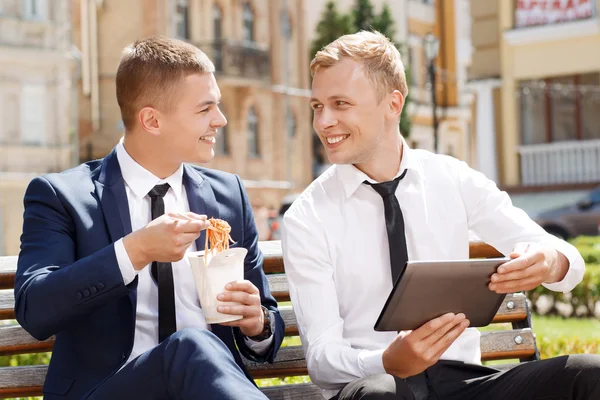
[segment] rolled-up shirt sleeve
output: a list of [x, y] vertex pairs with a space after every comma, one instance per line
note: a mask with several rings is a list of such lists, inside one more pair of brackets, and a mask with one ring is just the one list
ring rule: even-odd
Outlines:
[[569, 260], [569, 268], [564, 278], [559, 282], [542, 285], [551, 290], [563, 292], [569, 292], [582, 281], [586, 264], [576, 248], [567, 242], [549, 234], [529, 217], [524, 211], [514, 206], [507, 193], [498, 189], [495, 183], [489, 179], [483, 174], [468, 167], [466, 163], [456, 161], [456, 171], [458, 172], [459, 186], [468, 217], [469, 228], [483, 241], [493, 246], [499, 251], [506, 255], [510, 254], [518, 242], [532, 242], [553, 248], [563, 254]]
[[382, 360], [383, 350], [368, 350], [352, 348], [350, 342], [343, 337], [344, 322], [339, 313], [339, 307], [334, 280], [333, 266], [330, 260], [325, 232], [316, 213], [305, 204], [294, 204], [286, 214], [283, 221], [282, 240], [284, 262], [289, 286], [290, 296], [293, 303], [310, 376], [313, 382], [324, 389], [340, 389], [349, 382], [369, 375], [385, 373]]

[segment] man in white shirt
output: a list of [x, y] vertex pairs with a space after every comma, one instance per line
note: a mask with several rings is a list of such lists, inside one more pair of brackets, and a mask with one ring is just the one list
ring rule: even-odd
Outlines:
[[333, 166], [312, 183], [294, 203], [284, 217], [282, 238], [286, 271], [311, 380], [323, 389], [324, 397], [342, 400], [371, 399], [462, 400], [471, 399], [579, 399], [600, 399], [600, 356], [572, 356], [523, 364], [505, 373], [481, 366], [479, 335], [463, 314], [446, 314], [411, 332], [376, 332], [373, 327], [392, 287], [392, 279], [408, 260], [459, 260], [468, 258], [469, 230], [511, 258], [492, 278], [489, 289], [502, 293], [530, 290], [541, 284], [552, 290], [568, 292], [583, 279], [584, 262], [574, 247], [547, 234], [522, 211], [513, 207], [507, 194], [498, 190], [494, 183], [456, 159], [409, 148], [399, 132], [399, 119], [408, 90], [400, 54], [390, 41], [378, 33], [361, 32], [341, 37], [318, 52], [311, 64], [313, 124]]
[[[45, 399], [265, 399], [245, 367], [240, 355], [257, 362], [272, 362], [283, 338], [284, 325], [262, 269], [263, 258], [258, 246], [258, 235], [247, 195], [238, 176], [185, 164], [209, 162], [213, 157], [216, 132], [228, 122], [219, 109], [220, 94], [212, 62], [196, 47], [178, 40], [156, 37], [137, 41], [124, 50], [116, 76], [117, 97], [126, 131], [123, 141], [104, 159], [91, 161], [68, 171], [33, 179], [26, 192], [22, 242], [15, 285], [15, 308], [17, 320], [32, 336], [43, 340], [55, 334], [56, 339], [43, 391]], [[217, 308], [221, 313], [243, 316], [235, 321], [218, 324], [207, 324], [186, 253], [204, 248], [208, 218], [222, 219], [231, 225], [232, 246], [245, 248], [244, 279], [227, 285], [215, 299], [226, 303]]]

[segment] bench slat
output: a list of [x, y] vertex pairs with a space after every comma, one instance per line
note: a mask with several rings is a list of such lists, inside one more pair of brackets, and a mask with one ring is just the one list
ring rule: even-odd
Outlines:
[[[494, 323], [503, 322], [514, 322], [526, 319], [527, 315], [526, 302], [526, 298], [524, 294], [519, 293], [507, 295], [505, 299], [493, 321]], [[274, 297], [279, 301], [289, 301], [289, 296], [286, 276], [283, 274], [273, 274], [267, 276], [269, 286]], [[14, 295], [12, 291], [8, 290], [0, 290], [0, 320], [5, 319], [14, 319]], [[289, 333], [297, 332], [297, 326], [294, 329], [288, 328]], [[512, 308], [507, 307], [512, 301]]]
[[[18, 325], [8, 326], [0, 327], [0, 355], [5, 355], [46, 351], [50, 351], [53, 344], [53, 337], [43, 342], [39, 342], [31, 336]], [[281, 306], [280, 311], [286, 326], [285, 332], [286, 336], [294, 336], [298, 335], [298, 329], [294, 311], [291, 306]], [[488, 333], [482, 334], [482, 349], [483, 353], [490, 352], [498, 353], [498, 349], [506, 346], [506, 342], [499, 342], [495, 350], [488, 350], [489, 346], [484, 348], [484, 344], [487, 343], [485, 338]], [[524, 307], [525, 301], [523, 295], [515, 295], [515, 299], [510, 299], [507, 301], [513, 301], [515, 305], [522, 301]], [[512, 349], [512, 347], [505, 347]]]
[[271, 274], [266, 276], [268, 281], [271, 293], [275, 299], [279, 302], [286, 301], [290, 301], [288, 284], [287, 282], [287, 278], [285, 274]]
[[[47, 370], [47, 366], [36, 366], [32, 367], [12, 367], [0, 369], [0, 398], [24, 397], [33, 396], [41, 396], [44, 379]], [[321, 390], [316, 385], [309, 383], [303, 384], [294, 384], [260, 388], [261, 390], [270, 400], [322, 400]], [[31, 385], [26, 387], [19, 386], [21, 382]], [[6, 385], [2, 385], [6, 382], [10, 382], [12, 386]]]
[[486, 361], [502, 359], [523, 358], [532, 357], [535, 353], [535, 337], [530, 328], [519, 329], [503, 331], [485, 332], [481, 333], [481, 345], [482, 361]]
[[14, 294], [13, 290], [0, 290], [0, 320], [10, 319], [14, 319]]
[[[284, 273], [281, 241], [260, 241], [259, 246], [264, 256], [263, 268], [266, 274], [275, 273]], [[14, 277], [16, 270], [17, 260], [17, 256], [4, 256], [0, 258], [0, 289], [9, 289], [14, 287]], [[471, 258], [483, 258], [500, 257], [503, 255], [494, 248], [486, 243], [474, 241], [469, 243], [470, 255]]]
[[44, 341], [39, 341], [34, 338], [19, 325], [11, 325], [9, 326], [0, 326], [0, 356], [16, 354], [35, 353], [51, 351], [54, 343], [54, 336]]
[[14, 275], [16, 270], [17, 260], [18, 256], [2, 256], [0, 259], [0, 289], [9, 289], [14, 287]]
[[47, 370], [47, 366], [27, 366], [25, 367], [6, 367], [0, 368], [0, 395], [10, 393], [10, 391], [20, 388], [41, 388], [43, 384]]
[[246, 365], [254, 378], [262, 378], [281, 377], [303, 375], [307, 375], [308, 374], [303, 351], [301, 346], [289, 346], [280, 348], [273, 364], [263, 363], [256, 363], [248, 360], [244, 360], [245, 365]]
[[[534, 336], [530, 329], [503, 331], [481, 333], [482, 360], [491, 360], [503, 358], [517, 358], [530, 356], [535, 352], [534, 345]], [[255, 378], [283, 377], [287, 376], [306, 375], [307, 373], [303, 350], [300, 346], [289, 346], [280, 349], [274, 364], [261, 364], [248, 361], [244, 361]], [[45, 366], [37, 366], [33, 367], [10, 367], [0, 368], [0, 389], [0, 396], [9, 395], [13, 396], [22, 393], [13, 391], [17, 388], [24, 387], [31, 388], [40, 386], [43, 381], [46, 368]], [[520, 343], [515, 342], [516, 337], [521, 337]]]
[[321, 390], [316, 385], [309, 383], [305, 383], [303, 384], [293, 384], [261, 388], [261, 391], [271, 400], [323, 400], [323, 396], [321, 394]]

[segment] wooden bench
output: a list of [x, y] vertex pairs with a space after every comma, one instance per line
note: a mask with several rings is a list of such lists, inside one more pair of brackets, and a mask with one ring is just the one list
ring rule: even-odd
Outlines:
[[[516, 359], [523, 361], [539, 359], [535, 338], [531, 329], [531, 318], [525, 296], [521, 293], [507, 296], [494, 319], [494, 323], [512, 323], [512, 329], [481, 333], [481, 350], [483, 360]], [[9, 367], [0, 368], [0, 398], [4, 398], [41, 395], [47, 367], [43, 365], [35, 366]], [[280, 348], [274, 364], [260, 364], [246, 362], [255, 379], [307, 375], [306, 363], [301, 345]], [[0, 326], [0, 356], [51, 351], [53, 344], [53, 338], [43, 341], [36, 341], [16, 323], [8, 326]], [[265, 257], [264, 266], [272, 293], [279, 302], [289, 301], [288, 287], [284, 272], [280, 241], [260, 242], [260, 247]], [[0, 320], [14, 319], [14, 279], [17, 257], [0, 257]], [[319, 388], [311, 384], [299, 384], [268, 387], [261, 389], [271, 399], [322, 399]], [[298, 336], [298, 330], [293, 308], [289, 306], [279, 306], [286, 325], [285, 336]], [[492, 247], [482, 243], [470, 243], [470, 258], [498, 257], [502, 255]]]

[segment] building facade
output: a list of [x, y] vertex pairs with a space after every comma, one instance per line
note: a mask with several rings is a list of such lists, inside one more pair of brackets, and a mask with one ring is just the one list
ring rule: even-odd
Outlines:
[[477, 88], [477, 139], [483, 154], [490, 155], [485, 161], [487, 169], [503, 187], [536, 190], [542, 188], [553, 189], [585, 187], [600, 184], [600, 51], [600, 17], [598, 13], [600, 1], [594, 0], [551, 1], [547, 0], [522, 0], [516, 1], [487, 0], [471, 2], [475, 51], [470, 77]]
[[115, 75], [122, 49], [137, 38], [153, 35], [165, 35], [189, 41], [204, 51], [215, 64], [217, 78], [222, 94], [222, 109], [229, 123], [218, 135], [215, 159], [206, 166], [239, 174], [244, 181], [253, 206], [278, 207], [283, 197], [291, 191], [305, 187], [311, 181], [310, 110], [305, 100], [308, 83], [308, 68], [299, 68], [309, 62], [303, 15], [303, 0], [283, 0], [276, 2], [265, 0], [130, 0], [74, 1], [73, 26], [76, 44], [83, 52], [79, 120], [81, 161], [105, 156], [123, 135], [123, 127], [115, 95]]
[[16, 255], [19, 250], [19, 241], [22, 228], [23, 198], [26, 187], [33, 177], [42, 174], [67, 169], [77, 162], [77, 133], [75, 121], [76, 101], [75, 84], [78, 72], [77, 53], [73, 51], [70, 25], [71, 5], [70, 0], [4, 0], [0, 5], [0, 122], [0, 203], [0, 255]]
[[439, 41], [439, 51], [434, 61], [436, 109], [438, 146], [437, 152], [453, 156], [471, 163], [475, 155], [471, 137], [471, 108], [472, 96], [466, 87], [467, 79], [467, 69], [471, 61], [471, 47], [469, 9], [468, 0], [408, 0], [407, 5], [408, 60], [410, 68], [411, 103], [409, 108], [413, 123], [409, 141], [414, 147], [435, 151], [432, 81], [425, 46], [425, 36], [431, 32]]

